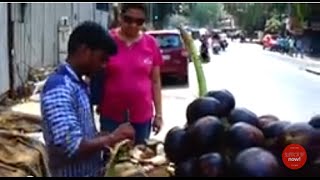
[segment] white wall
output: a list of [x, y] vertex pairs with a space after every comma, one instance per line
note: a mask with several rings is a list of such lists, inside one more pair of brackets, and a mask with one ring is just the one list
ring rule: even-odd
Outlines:
[[[86, 20], [94, 20], [103, 24], [107, 23], [108, 13], [104, 12], [97, 12], [95, 3], [27, 3], [23, 23], [21, 20], [21, 13], [20, 9], [21, 3], [14, 3], [12, 15], [14, 18], [14, 48], [15, 76], [15, 87], [19, 86], [27, 79], [28, 71], [32, 68], [38, 68], [40, 67], [57, 65], [59, 63], [58, 52], [58, 25], [59, 21], [62, 16], [68, 16], [73, 27], [79, 23]], [[1, 20], [5, 17], [1, 15], [0, 20]]]
[[7, 18], [7, 4], [5, 3], [0, 3], [0, 22], [1, 26], [0, 31], [0, 95], [4, 94], [5, 93], [9, 90], [9, 73], [8, 69], [9, 65], [8, 56], [8, 37]]

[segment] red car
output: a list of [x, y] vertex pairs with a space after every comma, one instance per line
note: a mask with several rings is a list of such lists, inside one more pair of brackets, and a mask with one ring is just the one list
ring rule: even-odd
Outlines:
[[189, 57], [182, 40], [182, 38], [179, 31], [175, 30], [158, 30], [154, 31], [148, 31], [147, 34], [149, 34], [155, 37], [158, 42], [159, 47], [160, 47], [164, 62], [164, 64], [161, 69], [161, 72], [162, 76], [167, 77], [172, 77], [176, 78], [182, 82], [183, 83], [187, 84], [188, 82], [188, 71]]

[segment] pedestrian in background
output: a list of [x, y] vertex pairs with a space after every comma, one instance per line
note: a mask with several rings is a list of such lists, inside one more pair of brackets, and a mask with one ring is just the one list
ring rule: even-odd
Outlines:
[[102, 96], [98, 107], [98, 111], [100, 115], [101, 131], [113, 132], [120, 125], [128, 120], [134, 128], [136, 133], [135, 139], [137, 144], [143, 144], [150, 136], [152, 129], [157, 134], [160, 130], [163, 124], [162, 113], [161, 90], [161, 84], [160, 67], [163, 63], [161, 54], [156, 40], [150, 35], [144, 33], [143, 28], [146, 18], [146, 8], [144, 3], [125, 3], [121, 5], [120, 23], [120, 27], [112, 29], [110, 32], [112, 37], [116, 43], [118, 48], [118, 52], [115, 56], [111, 56], [105, 67], [105, 75], [103, 79], [100, 83], [103, 87]]
[[294, 56], [295, 52], [295, 45], [294, 47], [295, 42], [294, 38], [291, 36], [289, 36], [289, 53], [287, 53], [291, 56]]
[[299, 54], [301, 58], [304, 58], [304, 47], [303, 40], [301, 38], [297, 38], [296, 43], [296, 51], [297, 49], [296, 58]]

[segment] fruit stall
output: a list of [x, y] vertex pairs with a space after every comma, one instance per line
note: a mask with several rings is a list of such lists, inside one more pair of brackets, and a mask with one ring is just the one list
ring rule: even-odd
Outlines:
[[[130, 157], [131, 161], [139, 165], [139, 171], [129, 171], [138, 176], [147, 177], [155, 171], [159, 172], [153, 176], [176, 177], [240, 177], [244, 176], [251, 177], [285, 176], [290, 177], [309, 176], [311, 177], [320, 176], [320, 115], [299, 123], [293, 123], [279, 119], [277, 116], [269, 114], [259, 116], [245, 107], [237, 107], [234, 95], [226, 89], [207, 91], [204, 74], [202, 70], [201, 61], [197, 55], [193, 42], [190, 37], [183, 28], [179, 28], [186, 46], [196, 70], [199, 89], [199, 97], [190, 102], [186, 109], [186, 117], [180, 117], [186, 119], [186, 123], [180, 127], [174, 127], [167, 133], [163, 143], [151, 143], [153, 148], [146, 146], [142, 150], [136, 147], [125, 152], [132, 152], [123, 157]], [[117, 170], [117, 162], [108, 166], [111, 171], [105, 176], [117, 176], [115, 172], [124, 172], [121, 168]], [[141, 160], [147, 157], [156, 160], [157, 163]], [[153, 152], [153, 157], [148, 157], [148, 152]], [[121, 159], [120, 156], [114, 155], [115, 159]]]
[[[312, 117], [309, 122], [293, 123], [281, 120], [274, 115], [267, 114], [259, 117], [253, 112], [246, 108], [240, 107], [236, 107], [235, 99], [231, 92], [225, 90], [216, 90], [207, 92], [204, 96], [196, 99], [189, 104], [186, 110], [186, 127], [174, 127], [167, 133], [164, 144], [164, 148], [167, 158], [175, 164], [174, 176], [183, 177], [203, 176], [204, 177], [224, 177], [231, 176], [235, 177], [244, 176], [254, 177], [285, 176], [291, 177], [300, 176], [320, 177], [319, 129], [320, 116]], [[287, 150], [289, 146], [293, 146], [295, 148]]]
[[[105, 176], [136, 176], [147, 177], [151, 176], [174, 177], [244, 177], [242, 176], [253, 177], [284, 176], [288, 177], [311, 176], [309, 177], [320, 176], [320, 159], [319, 128], [320, 116], [312, 117], [309, 122], [301, 123], [291, 123], [287, 121], [282, 121], [274, 115], [269, 114], [258, 116], [253, 112], [246, 108], [240, 107], [236, 107], [236, 102], [232, 93], [227, 90], [226, 89], [209, 91], [201, 97], [197, 98], [190, 103], [186, 110], [186, 122], [185, 126], [179, 127], [173, 127], [166, 135], [164, 142], [154, 141], [149, 141], [146, 146], [138, 146], [131, 148], [124, 142], [116, 148], [119, 153], [113, 157], [112, 163], [108, 165], [109, 172]], [[295, 149], [287, 151], [290, 144], [294, 145]], [[290, 162], [290, 159], [296, 159], [300, 162]]]

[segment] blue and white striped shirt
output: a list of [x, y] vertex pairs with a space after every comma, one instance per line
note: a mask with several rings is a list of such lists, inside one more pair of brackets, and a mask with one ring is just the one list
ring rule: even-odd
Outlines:
[[43, 131], [49, 157], [49, 166], [53, 177], [68, 177], [99, 176], [101, 175], [99, 171], [103, 168], [101, 152], [94, 154], [85, 160], [77, 158], [77, 151], [82, 140], [83, 139], [89, 139], [95, 137], [97, 134], [97, 130], [94, 122], [92, 110], [89, 101], [89, 94], [87, 85], [80, 79], [68, 64], [63, 64], [58, 68], [56, 72], [51, 75], [46, 82], [41, 95], [41, 111], [43, 118]]

